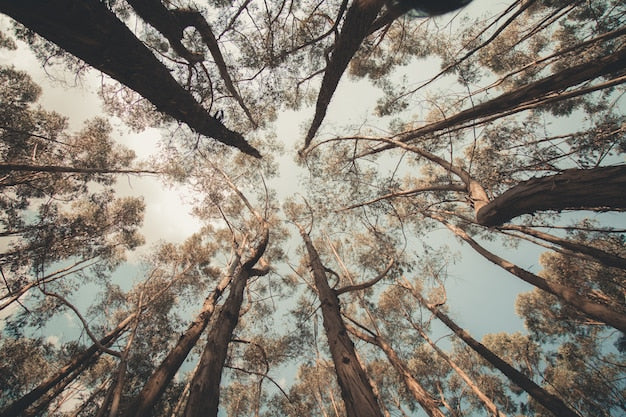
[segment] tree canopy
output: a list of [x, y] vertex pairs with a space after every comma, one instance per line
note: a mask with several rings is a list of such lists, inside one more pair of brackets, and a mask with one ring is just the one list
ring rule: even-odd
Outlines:
[[[254, 416], [607, 417], [626, 413], [626, 286], [626, 146], [624, 88], [626, 77], [626, 5], [620, 0], [512, 0], [497, 4], [488, 1], [372, 0], [227, 1], [173, 0], [0, 0], [6, 24], [0, 25], [0, 52], [32, 53], [47, 73], [65, 73], [76, 79], [94, 80], [104, 111], [73, 130], [66, 116], [41, 105], [42, 88], [25, 69], [0, 61], [0, 416]], [[141, 235], [145, 227], [179, 227], [176, 213], [161, 224], [146, 225], [149, 207], [142, 196], [122, 194], [122, 182], [149, 175], [163, 187], [183, 188], [199, 228], [181, 241], [148, 241]], [[150, 159], [141, 159], [116, 136], [150, 129], [161, 136]], [[305, 120], [294, 135], [281, 134], [290, 114]], [[516, 312], [519, 323], [496, 324], [504, 308]], [[515, 301], [499, 293], [506, 285], [518, 289]], [[487, 318], [472, 322], [471, 310], [487, 311]], [[362, 108], [341, 105], [354, 96]], [[481, 294], [482, 305], [472, 304], [470, 294]]]

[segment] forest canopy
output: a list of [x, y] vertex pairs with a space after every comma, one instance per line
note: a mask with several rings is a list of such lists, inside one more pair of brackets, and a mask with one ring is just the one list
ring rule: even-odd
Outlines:
[[[399, 1], [367, 0], [215, 0], [0, 0], [0, 180], [0, 416], [252, 416], [609, 417], [626, 413], [626, 216], [626, 124], [624, 99], [626, 75], [626, 4], [619, 0]], [[144, 235], [149, 208], [143, 196], [122, 194], [120, 183], [146, 175], [166, 187], [183, 187], [199, 228], [181, 241], [147, 240]], [[31, 73], [2, 59], [2, 54], [33, 54], [47, 75], [63, 74], [96, 91], [104, 110], [75, 130], [67, 116], [42, 105], [43, 89]], [[125, 132], [159, 132], [152, 158], [144, 159], [119, 141], [120, 124]], [[289, 115], [305, 121], [292, 136], [282, 134]], [[519, 323], [496, 324], [504, 309], [515, 310]], [[489, 319], [472, 323], [471, 310], [487, 311]], [[341, 104], [354, 97], [366, 110]], [[483, 305], [471, 304], [470, 293], [482, 295]], [[58, 328], [71, 320], [74, 330]]]

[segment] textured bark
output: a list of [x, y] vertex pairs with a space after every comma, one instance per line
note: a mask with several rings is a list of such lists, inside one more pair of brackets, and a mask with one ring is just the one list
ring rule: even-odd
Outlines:
[[575, 289], [543, 278], [519, 267], [513, 264], [485, 249], [475, 241], [463, 230], [447, 222], [439, 216], [431, 215], [431, 217], [439, 221], [443, 224], [456, 235], [465, 241], [477, 252], [491, 262], [530, 284], [555, 296], [560, 300], [576, 308], [585, 315], [615, 328], [626, 334], [626, 315], [625, 315], [606, 305], [594, 302], [587, 298], [578, 294]]
[[559, 398], [551, 394], [535, 383], [525, 375], [513, 367], [481, 343], [474, 339], [468, 332], [461, 328], [452, 320], [435, 306], [428, 304], [418, 291], [410, 288], [413, 295], [438, 318], [471, 348], [482, 357], [505, 375], [515, 384], [525, 391], [540, 404], [558, 417], [581, 417], [571, 409]]
[[312, 122], [305, 138], [305, 143], [300, 153], [307, 149], [322, 123], [333, 95], [345, 70], [364, 39], [369, 35], [370, 29], [382, 7], [383, 1], [372, 1], [354, 0], [349, 8], [329, 62], [325, 70], [317, 100], [315, 114]]
[[[56, 386], [64, 381], [68, 383], [75, 378], [81, 373], [76, 371], [95, 362], [98, 358], [101, 352], [95, 344], [73, 357], [71, 361], [64, 366], [55, 373], [32, 390], [6, 407], [0, 414], [3, 417], [16, 417], [22, 415], [27, 408], [43, 397]], [[100, 345], [107, 346], [111, 344], [131, 322], [138, 315], [135, 313], [130, 315], [125, 319], [113, 330], [99, 341]]]
[[220, 385], [223, 367], [226, 359], [229, 344], [234, 330], [238, 322], [241, 305], [243, 301], [243, 296], [249, 275], [247, 271], [240, 267], [231, 284], [229, 294], [214, 321], [207, 338], [207, 342], [201, 357], [200, 362], [191, 382], [188, 401], [184, 413], [185, 417], [216, 417], [218, 412]]
[[139, 417], [150, 416], [154, 405], [160, 398], [191, 350], [195, 345], [206, 328], [215, 309], [215, 305], [235, 273], [235, 268], [239, 266], [239, 257], [236, 255], [227, 273], [216, 287], [205, 300], [200, 312], [182, 335], [174, 347], [148, 379], [141, 391], [125, 412], [126, 417]]
[[0, 11], [99, 70], [132, 89], [148, 100], [160, 111], [186, 124], [196, 132], [215, 139], [255, 157], [260, 157], [259, 152], [246, 141], [241, 134], [230, 130], [205, 110], [171, 75], [169, 71], [129, 29], [99, 0], [23, 0], [18, 2], [11, 0], [0, 0]]
[[477, 222], [485, 226], [497, 226], [523, 214], [531, 214], [539, 211], [552, 210], [557, 211], [571, 209], [582, 210], [586, 209], [626, 211], [626, 166], [610, 166], [590, 169], [570, 169], [558, 174], [532, 179], [522, 182], [508, 190], [480, 209], [477, 214]]
[[426, 413], [431, 417], [445, 417], [432, 397], [413, 376], [406, 365], [400, 358], [392, 347], [385, 339], [378, 335], [374, 336], [370, 336], [350, 326], [346, 326], [348, 330], [357, 337], [371, 344], [378, 346], [385, 354], [393, 367], [402, 378], [407, 388]]
[[266, 250], [269, 240], [269, 225], [263, 220], [263, 237], [254, 249], [253, 253], [247, 261], [241, 265], [231, 283], [229, 294], [213, 324], [207, 336], [207, 342], [191, 382], [188, 401], [184, 413], [184, 417], [217, 417], [219, 402], [221, 376], [226, 360], [228, 348], [233, 332], [237, 325], [244, 293], [249, 277], [255, 275], [263, 275], [269, 272], [267, 266], [261, 270], [254, 269], [254, 267]]
[[321, 304], [323, 323], [342, 396], [348, 417], [383, 417], [371, 385], [365, 371], [361, 366], [356, 355], [354, 346], [347, 333], [346, 327], [341, 317], [339, 300], [334, 290], [329, 286], [324, 267], [314, 246], [305, 230], [299, 227], [301, 235], [304, 241], [308, 255], [308, 260], [312, 270], [315, 284]]
[[186, 27], [192, 26], [196, 28], [200, 34], [203, 41], [208, 48], [213, 58], [228, 91], [236, 100], [254, 127], [258, 126], [235, 86], [228, 71], [227, 66], [211, 27], [201, 14], [195, 10], [182, 9], [170, 10], [165, 7], [160, 0], [127, 0], [140, 17], [160, 32], [168, 41], [176, 53], [191, 63], [200, 62], [204, 57], [200, 54], [191, 52], [182, 45], [183, 32]]

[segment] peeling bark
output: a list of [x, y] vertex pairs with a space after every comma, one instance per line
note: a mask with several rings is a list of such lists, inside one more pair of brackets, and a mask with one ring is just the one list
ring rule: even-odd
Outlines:
[[558, 211], [571, 209], [580, 210], [589, 209], [605, 211], [621, 211], [626, 210], [626, 166], [610, 166], [590, 169], [570, 169], [558, 174], [528, 180], [516, 185], [499, 196], [480, 209], [477, 214], [477, 223], [486, 226], [497, 226], [523, 214], [532, 214], [539, 211], [552, 210]]
[[383, 416], [369, 380], [356, 355], [354, 345], [347, 333], [347, 329], [341, 317], [340, 306], [336, 292], [329, 286], [324, 267], [314, 246], [305, 230], [298, 225], [302, 237], [305, 243], [308, 255], [308, 260], [312, 270], [315, 284], [321, 304], [321, 309], [323, 317], [323, 323], [342, 396], [348, 417], [379, 417]]
[[195, 131], [205, 136], [211, 137], [229, 146], [233, 146], [254, 157], [260, 158], [260, 153], [246, 141], [240, 133], [230, 130], [205, 110], [171, 75], [169, 71], [128, 28], [101, 2], [97, 0], [25, 0], [17, 2], [12, 0], [0, 0], [0, 11], [99, 70], [105, 73], [138, 93], [151, 102], [158, 110], [186, 124]]

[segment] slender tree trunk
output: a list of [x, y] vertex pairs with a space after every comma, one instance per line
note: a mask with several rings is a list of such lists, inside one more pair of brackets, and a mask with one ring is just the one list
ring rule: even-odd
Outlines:
[[304, 145], [301, 152], [307, 149], [322, 123], [333, 95], [344, 72], [365, 37], [369, 35], [370, 29], [383, 5], [382, 1], [356, 1], [352, 2], [348, 10], [328, 64], [325, 70], [317, 100], [314, 117], [306, 136]]
[[591, 259], [607, 267], [613, 267], [622, 269], [626, 269], [626, 259], [597, 248], [584, 244], [576, 242], [536, 230], [530, 227], [509, 224], [498, 228], [500, 230], [514, 230], [540, 239], [558, 245], [567, 250], [584, 255], [586, 255], [586, 259]]
[[225, 289], [232, 279], [236, 269], [239, 265], [240, 258], [237, 253], [230, 265], [229, 270], [211, 293], [207, 296], [199, 313], [180, 338], [177, 343], [153, 373], [145, 384], [141, 391], [124, 414], [128, 417], [145, 417], [150, 416], [154, 405], [159, 399], [186, 358], [206, 328], [213, 313], [217, 302]]
[[611, 210], [621, 211], [626, 210], [626, 166], [611, 166], [589, 169], [570, 169], [558, 174], [532, 179], [522, 182], [508, 190], [477, 211], [477, 223], [486, 226], [497, 226], [523, 214], [531, 214], [538, 211], [553, 210], [559, 211], [569, 209], [583, 210], [588, 209]]
[[421, 294], [412, 287], [408, 287], [412, 294], [418, 299], [421, 304], [427, 308], [460, 338], [471, 348], [483, 358], [509, 378], [515, 384], [525, 391], [540, 404], [558, 417], [579, 417], [581, 416], [571, 409], [559, 398], [551, 394], [535, 383], [525, 375], [510, 365], [482, 344], [470, 336], [470, 334], [461, 328], [435, 306], [428, 304]]
[[471, 238], [465, 231], [447, 222], [440, 216], [429, 213], [429, 216], [441, 222], [456, 235], [468, 243], [474, 250], [493, 263], [528, 283], [549, 293], [555, 296], [560, 300], [576, 308], [583, 313], [592, 318], [615, 328], [626, 334], [626, 315], [606, 305], [594, 302], [587, 298], [578, 294], [575, 289], [543, 278], [519, 267], [488, 251]]
[[466, 372], [462, 369], [442, 350], [431, 340], [421, 327], [416, 327], [416, 329], [424, 340], [434, 349], [437, 353], [459, 376], [483, 403], [492, 417], [506, 417], [506, 415], [499, 411], [496, 405], [474, 382]]
[[406, 365], [400, 358], [390, 344], [384, 338], [379, 335], [370, 336], [351, 326], [346, 326], [349, 332], [368, 343], [378, 346], [385, 354], [393, 367], [403, 379], [407, 388], [426, 413], [431, 417], [446, 417], [439, 408], [436, 402], [432, 397], [413, 376]]
[[[0, 172], [18, 171], [19, 172], [39, 172], [62, 173], [98, 174], [161, 174], [164, 172], [148, 170], [135, 170], [121, 169], [99, 168], [79, 167], [75, 167], [52, 165], [38, 165], [24, 164], [0, 163]], [[4, 185], [1, 182], [0, 185]]]
[[210, 115], [172, 76], [170, 72], [150, 51], [106, 6], [103, 2], [96, 0], [0, 0], [0, 11], [99, 70], [132, 89], [151, 102], [160, 111], [186, 124], [198, 133], [215, 139], [227, 145], [236, 147], [243, 152], [256, 157], [260, 157], [259, 152], [246, 141], [241, 134], [228, 129], [218, 120]]
[[312, 270], [315, 284], [321, 304], [324, 328], [326, 333], [330, 350], [346, 410], [347, 417], [382, 417], [381, 411], [365, 371], [360, 365], [352, 342], [347, 334], [346, 326], [341, 317], [340, 306], [336, 292], [329, 286], [324, 267], [314, 246], [305, 230], [298, 225], [302, 237], [305, 243], [308, 255], [308, 260]]
[[[96, 343], [84, 351], [80, 353], [70, 360], [70, 362], [60, 369], [53, 375], [41, 383], [31, 391], [22, 397], [13, 402], [0, 413], [4, 417], [16, 417], [20, 415], [31, 405], [41, 398], [58, 384], [67, 379], [70, 382], [81, 373], [76, 371], [87, 364], [91, 364], [95, 362], [101, 353]], [[115, 340], [137, 315], [137, 313], [133, 313], [125, 319], [113, 330], [99, 341], [101, 346], [108, 346]]]
[[[597, 78], [612, 74], [623, 69], [626, 64], [626, 48], [622, 48], [609, 55], [594, 60], [570, 67], [539, 80], [525, 85], [515, 90], [503, 93], [499, 96], [460, 112], [443, 120], [431, 123], [397, 136], [397, 141], [405, 143], [423, 136], [464, 124], [468, 122], [478, 120], [487, 121], [494, 117], [500, 117], [533, 108], [544, 104], [556, 102], [585, 93], [576, 90], [570, 94], [562, 93], [566, 89]], [[393, 148], [398, 144], [386, 144], [358, 156], [360, 157]], [[597, 88], [606, 88], [625, 82], [624, 77], [618, 77]], [[591, 87], [586, 92], [596, 91], [595, 87]]]

